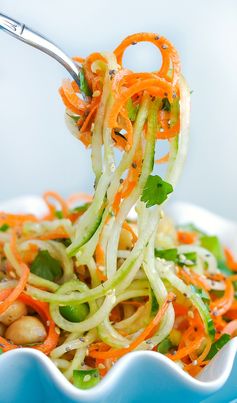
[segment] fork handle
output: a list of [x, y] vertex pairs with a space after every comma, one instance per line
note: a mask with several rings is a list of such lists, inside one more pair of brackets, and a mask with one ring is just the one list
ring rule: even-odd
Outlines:
[[64, 66], [76, 82], [80, 85], [78, 76], [79, 74], [79, 67], [59, 48], [53, 43], [41, 35], [35, 32], [29, 28], [24, 24], [14, 20], [0, 13], [0, 28], [17, 39], [22, 41], [36, 48], [52, 57], [57, 60], [60, 64]]

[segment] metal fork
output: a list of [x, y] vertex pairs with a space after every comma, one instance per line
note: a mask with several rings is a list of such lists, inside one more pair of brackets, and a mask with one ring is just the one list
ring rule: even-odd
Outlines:
[[76, 82], [80, 85], [79, 79], [79, 75], [80, 69], [64, 52], [53, 43], [41, 35], [35, 32], [29, 28], [23, 23], [14, 20], [0, 13], [0, 28], [17, 39], [22, 41], [34, 47], [47, 54], [58, 61], [58, 62], [64, 66]]

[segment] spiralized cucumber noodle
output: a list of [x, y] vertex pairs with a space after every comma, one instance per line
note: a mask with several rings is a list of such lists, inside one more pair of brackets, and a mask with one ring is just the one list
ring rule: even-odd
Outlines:
[[[95, 176], [94, 195], [78, 194], [65, 201], [55, 192], [46, 192], [44, 198], [49, 210], [48, 215], [40, 219], [31, 215], [0, 214], [1, 273], [0, 292], [0, 318], [17, 301], [22, 301], [43, 323], [47, 331], [46, 339], [31, 346], [49, 355], [57, 367], [78, 387], [87, 388], [95, 385], [125, 353], [140, 350], [151, 350], [165, 354], [194, 376], [209, 362], [213, 345], [235, 331], [232, 326], [223, 317], [233, 310], [233, 276], [229, 277], [218, 269], [219, 260], [204, 241], [205, 236], [194, 227], [188, 230], [177, 229], [164, 214], [163, 207], [175, 187], [184, 165], [188, 146], [190, 106], [190, 91], [181, 72], [179, 57], [173, 45], [163, 37], [156, 34], [140, 33], [128, 37], [112, 52], [93, 53], [85, 59], [78, 57], [73, 58], [80, 66], [80, 86], [66, 78], [59, 91], [66, 108], [65, 117], [68, 128], [91, 152], [92, 168]], [[163, 56], [161, 66], [157, 71], [136, 73], [123, 66], [123, 54], [128, 47], [144, 41], [151, 42]], [[21, 347], [1, 334], [0, 345], [2, 352]], [[155, 154], [164, 140], [168, 146], [168, 153], [157, 161]], [[167, 167], [163, 178], [153, 172], [155, 162]], [[228, 251], [229, 272], [234, 269], [233, 259]]]

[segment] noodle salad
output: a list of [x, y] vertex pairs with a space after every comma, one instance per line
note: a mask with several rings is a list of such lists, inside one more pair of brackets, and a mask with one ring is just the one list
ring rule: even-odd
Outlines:
[[[224, 248], [216, 236], [207, 235], [191, 224], [177, 228], [163, 212], [163, 206], [175, 187], [185, 160], [188, 144], [190, 104], [190, 91], [181, 73], [179, 56], [171, 43], [163, 37], [152, 33], [140, 33], [129, 36], [112, 52], [93, 53], [86, 58], [74, 57], [80, 67], [79, 84], [68, 79], [64, 80], [59, 92], [66, 108], [65, 117], [68, 128], [86, 147], [90, 147], [93, 172], [95, 177], [94, 195], [76, 194], [65, 200], [55, 192], [46, 192], [43, 197], [48, 209], [47, 215], [41, 218], [31, 215], [0, 213], [0, 354], [13, 349], [28, 347], [44, 352], [76, 387], [86, 389], [95, 386], [121, 357], [130, 352], [141, 350], [151, 350], [167, 356], [191, 375], [195, 377], [237, 331], [237, 303], [236, 299], [237, 265], [229, 249]], [[162, 55], [161, 69], [153, 72], [133, 72], [123, 66], [123, 55], [128, 47], [144, 41], [152, 43]], [[168, 144], [169, 152], [157, 160], [155, 154], [161, 141]], [[153, 172], [156, 163], [156, 170], [162, 163], [166, 168], [163, 178]], [[130, 213], [135, 207], [136, 215]]]

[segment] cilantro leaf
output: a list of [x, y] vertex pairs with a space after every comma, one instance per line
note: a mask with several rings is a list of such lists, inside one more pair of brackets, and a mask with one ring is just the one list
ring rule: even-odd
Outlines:
[[5, 225], [4, 223], [1, 227], [0, 225], [0, 232], [5, 232], [11, 227], [9, 225], [5, 223]]
[[224, 259], [224, 255], [222, 246], [217, 236], [209, 236], [205, 235], [207, 236], [202, 236], [200, 239], [200, 243], [202, 247], [206, 248], [208, 250], [215, 256], [217, 260], [219, 260], [223, 261]]
[[225, 262], [224, 260], [217, 260], [217, 265], [219, 269], [225, 276], [229, 276], [233, 275], [233, 271], [229, 269], [229, 268]]
[[218, 340], [213, 343], [209, 352], [205, 359], [209, 360], [212, 359], [217, 353], [230, 339], [231, 338], [230, 335], [226, 334], [223, 334]]
[[48, 280], [53, 281], [57, 278], [58, 278], [62, 275], [61, 262], [57, 260], [52, 257], [47, 250], [40, 250], [38, 254], [34, 260], [31, 265], [30, 271], [38, 276]]
[[164, 259], [168, 261], [172, 261], [179, 265], [180, 266], [192, 266], [196, 264], [197, 260], [197, 256], [196, 252], [189, 252], [181, 254], [178, 254], [178, 250], [176, 248], [172, 248], [170, 249], [155, 249], [155, 256], [159, 258]]
[[205, 235], [207, 236], [202, 236], [200, 239], [200, 243], [202, 247], [206, 248], [208, 250], [216, 257], [218, 265], [218, 267], [223, 274], [227, 276], [229, 276], [233, 274], [233, 273], [229, 268], [226, 263], [223, 248], [220, 241], [217, 236], [209, 236]]
[[0, 349], [0, 355], [4, 354], [3, 353], [3, 349], [1, 347]]
[[165, 249], [163, 250], [155, 249], [155, 256], [159, 258], [164, 259], [168, 261], [171, 261], [176, 262], [177, 260], [178, 252], [176, 248], [171, 248], [173, 249]]
[[[180, 266], [194, 266], [197, 262], [197, 253], [195, 252], [185, 252], [187, 253], [180, 254], [178, 260], [177, 259], [177, 264]], [[185, 259], [182, 259], [183, 255]]]
[[59, 219], [63, 219], [63, 214], [61, 210], [56, 210], [55, 213], [55, 217], [57, 217]]
[[167, 199], [168, 195], [169, 194], [173, 192], [173, 188], [171, 184], [162, 180], [161, 176], [155, 175], [156, 176], [149, 175], [142, 194], [141, 201], [145, 202], [147, 208], [151, 207], [155, 205], [160, 205]]
[[90, 88], [86, 79], [84, 69], [80, 69], [79, 77], [80, 83], [80, 89], [83, 94], [87, 96], [91, 96], [92, 94], [92, 92]]

